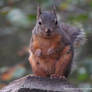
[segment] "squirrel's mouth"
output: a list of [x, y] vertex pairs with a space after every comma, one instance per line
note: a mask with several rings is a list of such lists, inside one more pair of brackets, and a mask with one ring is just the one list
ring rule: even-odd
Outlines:
[[48, 39], [52, 38], [52, 35], [50, 33], [46, 33], [42, 35], [40, 35], [40, 36], [46, 39]]
[[39, 35], [44, 38], [46, 39], [50, 39], [56, 36], [54, 35], [56, 34], [51, 33], [47, 33], [43, 32], [45, 33], [39, 34]]
[[50, 33], [46, 33], [44, 36], [44, 38], [49, 39], [53, 38], [54, 36], [54, 35]]
[[47, 35], [48, 37], [52, 35], [50, 33], [46, 33], [46, 37]]

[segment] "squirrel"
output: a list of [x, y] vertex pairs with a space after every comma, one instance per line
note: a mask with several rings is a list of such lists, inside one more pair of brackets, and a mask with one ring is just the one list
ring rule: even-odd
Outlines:
[[41, 8], [38, 8], [37, 11], [37, 21], [35, 26], [33, 30], [32, 31], [32, 35], [29, 48], [29, 61], [32, 67], [32, 72], [33, 70], [34, 75], [42, 77], [60, 78], [67, 78], [69, 75], [71, 70], [71, 66], [73, 59], [75, 46], [79, 45], [81, 42], [81, 40], [85, 40], [85, 33], [81, 30], [78, 28], [68, 25], [69, 24], [60, 23], [58, 22], [55, 10], [54, 8], [52, 11], [41, 11]]

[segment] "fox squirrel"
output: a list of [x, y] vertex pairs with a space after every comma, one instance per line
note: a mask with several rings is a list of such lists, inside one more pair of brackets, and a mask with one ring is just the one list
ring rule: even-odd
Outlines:
[[70, 72], [71, 68], [72, 61], [74, 54], [74, 44], [78, 44], [79, 41], [86, 38], [84, 32], [77, 28], [71, 26], [67, 24], [62, 23], [60, 24], [57, 19], [56, 15], [55, 10], [51, 11], [41, 11], [40, 7], [39, 9], [38, 7], [37, 14], [37, 21], [35, 26], [33, 30], [32, 31], [32, 35], [30, 43], [29, 52], [29, 61], [32, 67], [32, 69], [34, 73], [34, 75], [44, 77], [48, 77], [63, 78], [67, 78]]

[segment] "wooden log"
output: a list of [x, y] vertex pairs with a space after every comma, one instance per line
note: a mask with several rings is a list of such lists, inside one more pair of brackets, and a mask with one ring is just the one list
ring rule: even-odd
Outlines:
[[45, 78], [32, 76], [28, 75], [29, 76], [26, 76], [17, 80], [16, 80], [12, 82], [8, 85], [0, 90], [0, 92], [83, 92], [79, 89], [77, 87], [76, 89], [74, 85], [65, 80], [61, 79], [55, 79]]

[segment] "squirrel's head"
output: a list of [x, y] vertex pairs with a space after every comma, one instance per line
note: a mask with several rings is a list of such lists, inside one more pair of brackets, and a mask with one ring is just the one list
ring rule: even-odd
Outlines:
[[58, 23], [56, 13], [54, 9], [52, 10], [54, 11], [41, 11], [41, 10], [39, 7], [37, 10], [37, 21], [36, 25], [37, 29], [37, 35], [47, 38], [48, 38], [56, 37], [54, 36], [58, 34]]

